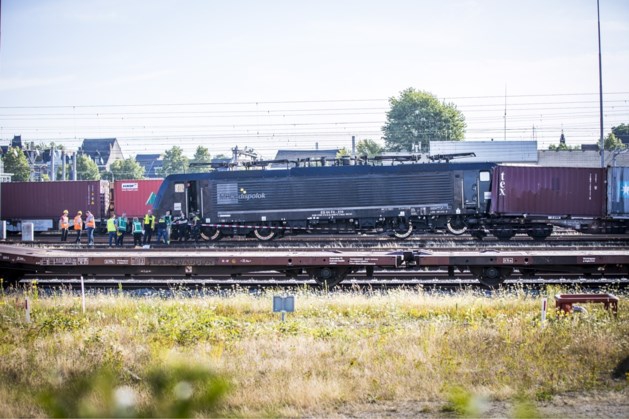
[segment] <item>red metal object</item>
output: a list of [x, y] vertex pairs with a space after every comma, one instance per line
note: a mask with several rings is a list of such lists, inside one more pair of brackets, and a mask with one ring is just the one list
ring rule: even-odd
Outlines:
[[113, 208], [118, 216], [125, 212], [130, 217], [140, 217], [145, 215], [148, 210], [153, 208], [152, 204], [146, 205], [151, 193], [156, 194], [163, 181], [162, 179], [145, 179], [141, 180], [115, 180], [112, 200]]
[[2, 219], [51, 219], [56, 222], [64, 210], [68, 210], [71, 217], [80, 210], [85, 214], [86, 210], [90, 211], [99, 219], [107, 208], [103, 204], [107, 202], [108, 188], [108, 182], [100, 181], [57, 181], [53, 182], [18, 182], [0, 183], [2, 198], [0, 215]]
[[606, 178], [605, 169], [597, 168], [569, 168], [526, 166], [497, 166], [494, 170], [494, 175], [492, 181], [492, 195], [491, 212], [497, 214], [512, 215], [525, 214], [531, 216], [554, 216], [593, 217], [604, 216], [606, 212]]
[[619, 298], [611, 294], [558, 294], [555, 296], [556, 308], [561, 310], [567, 313], [572, 311], [572, 308], [575, 303], [602, 303], [607, 311], [611, 308], [614, 314], [617, 314]]

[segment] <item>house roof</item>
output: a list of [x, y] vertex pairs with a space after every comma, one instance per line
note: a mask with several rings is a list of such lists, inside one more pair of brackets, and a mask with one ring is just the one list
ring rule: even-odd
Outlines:
[[103, 139], [84, 139], [80, 149], [82, 153], [86, 154], [95, 161], [98, 166], [106, 165], [108, 162], [113, 148], [117, 142], [117, 138], [107, 138]]
[[11, 141], [8, 145], [4, 146], [0, 146], [0, 154], [6, 154], [8, 150], [9, 147], [15, 147], [22, 148], [23, 146], [21, 136], [15, 135]]
[[139, 154], [135, 156], [136, 162], [141, 165], [144, 169], [144, 176], [148, 178], [156, 178], [162, 176], [157, 172], [162, 168], [163, 164], [163, 160], [160, 160], [161, 154]]

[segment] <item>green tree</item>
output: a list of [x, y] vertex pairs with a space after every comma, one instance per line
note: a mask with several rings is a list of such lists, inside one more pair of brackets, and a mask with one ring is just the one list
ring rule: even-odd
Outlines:
[[369, 139], [365, 139], [359, 141], [356, 146], [356, 151], [358, 156], [366, 156], [369, 158], [382, 154], [384, 151], [384, 147], [377, 142], [373, 140]]
[[389, 99], [390, 109], [387, 113], [387, 119], [382, 129], [384, 136], [386, 149], [392, 151], [412, 151], [415, 144], [419, 144], [424, 152], [428, 151], [430, 141], [450, 141], [463, 139], [466, 126], [464, 115], [459, 111], [453, 103], [440, 102], [437, 97], [430, 93], [409, 88], [401, 92], [399, 99], [394, 97]]
[[9, 147], [6, 154], [3, 156], [4, 168], [5, 173], [13, 173], [12, 180], [15, 181], [30, 181], [31, 169], [26, 156], [20, 147]]
[[77, 158], [77, 180], [100, 180], [101, 176], [97, 165], [89, 156], [84, 154], [80, 154]]
[[133, 158], [128, 158], [123, 160], [117, 160], [111, 164], [109, 173], [111, 178], [116, 180], [123, 179], [144, 179], [144, 168]]
[[[101, 176], [97, 164], [87, 155], [81, 154], [77, 156], [77, 180], [100, 180]], [[72, 180], [72, 164], [66, 164], [66, 180]], [[58, 180], [63, 180], [63, 165], [59, 165], [57, 169], [56, 178]]]
[[[605, 138], [604, 145], [605, 150], [621, 150], [626, 148], [626, 144], [623, 143], [620, 138], [619, 138], [612, 132]], [[600, 144], [599, 147], [600, 149]]]
[[339, 159], [343, 157], [347, 157], [351, 156], [351, 154], [349, 150], [347, 148], [343, 147], [344, 148], [339, 149], [336, 154], [334, 158]]
[[618, 138], [626, 144], [629, 143], [629, 124], [625, 124], [623, 123], [618, 126], [614, 127], [612, 127], [612, 133]]
[[173, 146], [173, 147], [165, 152], [161, 171], [161, 175], [165, 177], [171, 174], [184, 173], [188, 171], [189, 164], [189, 160], [183, 153], [183, 149], [177, 146]]
[[190, 163], [190, 172], [201, 173], [208, 172], [210, 169], [211, 155], [206, 147], [199, 145], [196, 150], [191, 162]]

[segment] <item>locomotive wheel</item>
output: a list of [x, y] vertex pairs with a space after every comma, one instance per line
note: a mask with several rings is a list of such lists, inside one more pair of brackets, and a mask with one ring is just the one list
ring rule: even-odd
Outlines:
[[222, 232], [218, 229], [214, 227], [202, 227], [201, 229], [200, 236], [206, 241], [217, 241], [221, 239], [222, 237]]
[[410, 237], [413, 232], [413, 226], [411, 222], [406, 223], [400, 223], [393, 231], [394, 236], [398, 239], [405, 239], [409, 237]]
[[254, 234], [257, 239], [261, 241], [269, 241], [275, 238], [277, 234], [277, 232], [267, 227], [261, 227], [263, 228], [258, 228], [254, 230]]
[[325, 267], [321, 268], [315, 269], [308, 271], [311, 278], [315, 280], [319, 285], [324, 286], [330, 289], [334, 287], [344, 280], [349, 272], [349, 268], [342, 268]]
[[449, 219], [446, 226], [448, 232], [454, 235], [460, 235], [465, 233], [468, 229], [463, 218], [458, 216]]
[[510, 276], [513, 272], [513, 268], [505, 267], [499, 267], [492, 266], [488, 267], [470, 267], [470, 271], [475, 278], [483, 285], [489, 288], [495, 288], [504, 282], [504, 280]]

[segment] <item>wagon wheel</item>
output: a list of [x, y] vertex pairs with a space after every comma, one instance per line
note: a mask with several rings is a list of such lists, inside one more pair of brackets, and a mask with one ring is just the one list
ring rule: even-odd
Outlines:
[[491, 231], [494, 236], [500, 240], [505, 240], [505, 241], [509, 240], [513, 237], [515, 236], [515, 232], [512, 228], [506, 227], [504, 228], [498, 228], [494, 229]]
[[349, 268], [341, 267], [324, 267], [322, 268], [313, 269], [308, 271], [309, 276], [316, 281], [318, 285], [324, 286], [330, 289], [334, 287], [344, 280], [349, 272]]
[[464, 218], [460, 217], [461, 216], [457, 216], [449, 219], [446, 225], [446, 228], [448, 232], [454, 235], [460, 235], [466, 232], [468, 228], [465, 222]]
[[200, 236], [206, 241], [217, 241], [221, 239], [223, 235], [222, 234], [221, 230], [215, 227], [202, 227], [201, 229]]
[[405, 239], [409, 237], [410, 237], [413, 232], [413, 226], [411, 222], [410, 221], [406, 223], [400, 223], [394, 228], [393, 233], [394, 237], [398, 239]]
[[483, 230], [477, 229], [479, 230], [474, 230], [470, 231], [470, 235], [474, 238], [478, 240], [483, 240], [487, 235], [487, 233]]
[[495, 288], [502, 284], [513, 272], [513, 268], [507, 267], [500, 267], [491, 266], [487, 267], [470, 267], [470, 271], [475, 278], [483, 285], [489, 288]]
[[256, 228], [254, 231], [254, 234], [257, 239], [261, 241], [269, 241], [275, 238], [278, 232], [274, 230], [269, 227], [265, 226], [265, 227]]
[[530, 229], [527, 231], [527, 235], [537, 241], [541, 241], [544, 240], [552, 234], [553, 228], [552, 226], [547, 225], [545, 226], [535, 227]]

